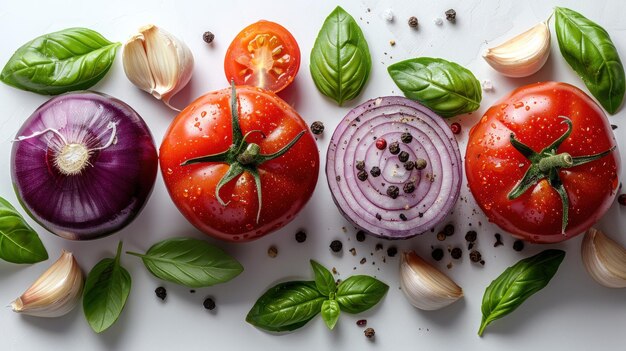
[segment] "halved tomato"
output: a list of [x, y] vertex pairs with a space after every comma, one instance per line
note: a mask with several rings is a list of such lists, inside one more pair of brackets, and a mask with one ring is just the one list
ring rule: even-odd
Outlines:
[[228, 48], [225, 58], [224, 65], [226, 77], [228, 81], [234, 80], [235, 84], [256, 86], [278, 93], [291, 83], [299, 70], [300, 62], [300, 49], [293, 35], [281, 25], [268, 21], [262, 20], [246, 27], [237, 35]]

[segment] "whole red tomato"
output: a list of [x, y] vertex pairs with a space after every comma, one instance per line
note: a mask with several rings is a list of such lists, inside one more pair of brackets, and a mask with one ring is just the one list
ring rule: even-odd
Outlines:
[[185, 217], [200, 230], [216, 238], [232, 241], [248, 241], [258, 238], [287, 224], [302, 208], [311, 196], [317, 181], [319, 166], [319, 157], [316, 144], [305, 123], [295, 110], [273, 93], [262, 89], [245, 86], [236, 87], [231, 88], [206, 94], [189, 105], [175, 119], [168, 130], [160, 149], [160, 164], [166, 186], [173, 201]]
[[565, 83], [547, 82], [528, 85], [517, 89], [490, 108], [470, 132], [465, 161], [466, 174], [470, 189], [479, 205], [490, 220], [516, 237], [536, 243], [551, 243], [563, 241], [587, 230], [608, 210], [616, 194], [620, 158], [610, 124], [600, 107], [580, 89]]
[[279, 92], [291, 83], [299, 70], [300, 62], [300, 49], [293, 35], [285, 28], [277, 23], [261, 20], [246, 27], [239, 33], [229, 46], [225, 56], [224, 65], [226, 77], [228, 81], [234, 80], [236, 84], [257, 86], [275, 92]]

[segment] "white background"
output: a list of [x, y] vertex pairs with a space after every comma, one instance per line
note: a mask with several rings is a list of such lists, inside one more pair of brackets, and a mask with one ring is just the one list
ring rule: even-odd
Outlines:
[[[246, 271], [228, 284], [199, 290], [193, 295], [188, 289], [156, 280], [135, 257], [125, 255], [121, 260], [132, 276], [133, 288], [126, 306], [117, 324], [99, 336], [91, 331], [80, 307], [63, 317], [49, 320], [17, 315], [8, 308], [0, 310], [0, 350], [164, 350], [169, 349], [262, 350], [386, 350], [396, 347], [413, 350], [440, 349], [501, 350], [588, 350], [593, 348], [623, 350], [626, 343], [626, 293], [622, 290], [611, 290], [597, 285], [584, 270], [580, 257], [580, 237], [555, 246], [568, 251], [564, 262], [550, 285], [512, 314], [492, 324], [481, 339], [476, 334], [480, 320], [480, 305], [484, 289], [506, 266], [548, 247], [529, 245], [520, 254], [511, 249], [513, 238], [503, 234], [504, 247], [493, 248], [495, 227], [487, 223], [464, 184], [459, 203], [449, 221], [456, 224], [457, 234], [443, 244], [464, 245], [463, 233], [481, 221], [478, 243], [487, 264], [483, 267], [472, 264], [466, 254], [448, 271], [449, 255], [437, 264], [464, 288], [465, 298], [442, 311], [424, 312], [412, 308], [398, 288], [398, 257], [382, 262], [383, 251], [374, 252], [374, 244], [397, 245], [400, 249], [411, 248], [430, 258], [430, 245], [438, 244], [432, 232], [403, 242], [387, 242], [368, 237], [364, 243], [357, 243], [352, 229], [333, 206], [322, 168], [317, 188], [310, 203], [290, 225], [260, 240], [245, 244], [217, 243], [241, 261]], [[449, 120], [462, 122], [463, 130], [458, 139], [463, 155], [469, 128], [494, 101], [518, 85], [545, 80], [561, 80], [585, 88], [560, 56], [554, 34], [550, 59], [540, 73], [524, 79], [508, 79], [497, 74], [480, 58], [481, 51], [548, 18], [554, 5], [552, 1], [430, 1], [424, 0], [346, 1], [342, 5], [358, 21], [369, 43], [373, 66], [370, 80], [360, 97], [340, 108], [316, 91], [308, 70], [310, 50], [323, 20], [336, 7], [336, 2], [266, 1], [79, 1], [61, 0], [50, 2], [4, 1], [0, 7], [0, 64], [4, 64], [19, 46], [39, 35], [77, 25], [92, 28], [111, 40], [124, 42], [140, 25], [155, 23], [188, 42], [196, 61], [192, 82], [172, 102], [181, 107], [203, 93], [228, 86], [223, 73], [223, 59], [228, 44], [243, 27], [260, 19], [275, 20], [290, 30], [297, 39], [302, 53], [301, 69], [294, 84], [280, 95], [297, 109], [308, 123], [321, 119], [327, 125], [325, 134], [318, 142], [322, 163], [334, 127], [349, 109], [370, 98], [399, 93], [385, 70], [390, 63], [416, 56], [444, 57], [471, 69], [480, 80], [492, 80], [496, 91], [485, 93], [480, 111]], [[319, 317], [295, 333], [278, 336], [259, 331], [243, 321], [248, 310], [264, 290], [281, 279], [312, 277], [308, 264], [310, 257], [339, 270], [341, 279], [356, 273], [373, 274], [390, 285], [390, 292], [378, 306], [360, 316], [342, 315], [335, 330], [330, 332]], [[150, 201], [137, 220], [120, 233], [93, 242], [72, 242], [54, 236], [29, 220], [39, 232], [50, 254], [50, 260], [31, 266], [0, 263], [0, 303], [9, 304], [56, 259], [63, 248], [73, 251], [86, 272], [100, 259], [112, 255], [119, 240], [124, 240], [125, 249], [144, 250], [163, 238], [182, 235], [203, 238], [178, 212], [168, 197], [160, 174]], [[10, 142], [20, 125], [47, 98], [0, 84], [0, 195], [17, 205], [10, 178]], [[149, 124], [158, 145], [175, 113], [136, 88], [125, 78], [119, 54], [108, 76], [92, 88], [122, 99], [136, 109]], [[626, 59], [626, 2], [594, 0], [585, 2], [563, 1], [560, 5], [572, 7], [607, 28], [622, 56]], [[597, 226], [619, 241], [626, 244], [624, 209], [615, 204]], [[626, 150], [624, 108], [609, 120], [620, 127], [615, 131], [623, 155]], [[375, 342], [367, 340], [354, 321], [364, 317], [376, 331]], [[451, 7], [457, 11], [457, 24], [434, 25], [433, 21]], [[333, 255], [327, 247], [333, 238], [344, 241], [344, 255]], [[209, 313], [201, 305], [206, 296], [214, 296], [218, 309]], [[309, 233], [306, 243], [296, 244], [293, 234], [301, 227]], [[167, 287], [168, 298], [164, 303], [156, 298], [153, 290], [160, 285]], [[217, 35], [212, 46], [202, 42], [202, 33], [208, 29]], [[420, 20], [419, 31], [411, 30], [405, 22], [413, 14]], [[272, 259], [265, 254], [270, 244], [278, 246], [279, 256]], [[381, 13], [391, 7], [397, 18], [387, 23]], [[354, 257], [346, 251], [354, 246], [359, 254]], [[358, 263], [362, 256], [369, 260], [364, 266]]]

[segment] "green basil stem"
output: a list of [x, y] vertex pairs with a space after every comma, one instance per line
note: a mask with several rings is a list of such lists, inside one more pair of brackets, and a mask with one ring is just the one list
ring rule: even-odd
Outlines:
[[513, 200], [524, 194], [529, 189], [543, 179], [547, 179], [549, 183], [559, 195], [562, 201], [562, 223], [561, 230], [564, 235], [568, 224], [568, 215], [569, 199], [565, 188], [560, 178], [559, 173], [560, 169], [578, 166], [601, 158], [611, 153], [616, 148], [614, 147], [606, 151], [591, 155], [573, 157], [568, 153], [557, 153], [558, 147], [568, 138], [572, 131], [573, 126], [571, 120], [565, 116], [558, 117], [563, 119], [563, 123], [567, 125], [567, 130], [555, 141], [538, 153], [533, 150], [528, 146], [516, 139], [515, 134], [511, 133], [510, 140], [512, 146], [531, 162], [531, 164], [524, 176], [508, 194], [508, 199]]
[[221, 188], [226, 184], [236, 178], [244, 172], [247, 172], [253, 176], [255, 183], [259, 204], [257, 213], [256, 222], [259, 222], [262, 205], [261, 182], [260, 175], [258, 171], [258, 167], [265, 162], [279, 157], [286, 153], [305, 133], [305, 129], [297, 135], [286, 145], [278, 151], [272, 154], [262, 154], [260, 145], [253, 143], [248, 143], [246, 140], [248, 136], [254, 133], [261, 133], [264, 138], [265, 136], [262, 131], [258, 130], [250, 131], [243, 136], [239, 122], [239, 108], [234, 81], [231, 81], [231, 89], [232, 145], [226, 150], [220, 153], [189, 159], [181, 163], [181, 166], [185, 166], [199, 163], [212, 162], [217, 162], [226, 163], [230, 165], [228, 170], [219, 181], [216, 187], [215, 194], [218, 201], [222, 206], [227, 206], [229, 202], [224, 202], [219, 193]]

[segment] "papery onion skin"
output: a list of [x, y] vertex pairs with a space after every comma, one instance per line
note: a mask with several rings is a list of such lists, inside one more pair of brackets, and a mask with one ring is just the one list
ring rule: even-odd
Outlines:
[[[101, 93], [82, 91], [57, 96], [40, 106], [26, 121], [17, 133], [16, 139], [51, 128], [56, 129], [70, 143], [85, 144], [91, 149], [105, 146], [114, 131], [113, 143], [105, 149], [93, 151], [88, 158], [88, 163], [77, 175], [64, 175], [53, 161], [62, 139], [51, 132], [12, 143], [11, 176], [18, 199], [30, 216], [49, 231], [63, 238], [74, 240], [89, 240], [112, 234], [129, 224], [143, 208], [152, 191], [155, 182], [158, 165], [158, 159], [154, 140], [145, 122], [131, 107], [119, 100]], [[115, 131], [110, 130], [111, 122], [116, 123]]]
[[[326, 173], [333, 200], [343, 215], [356, 226], [376, 236], [388, 239], [406, 239], [432, 229], [446, 217], [458, 199], [462, 177], [461, 158], [457, 142], [444, 120], [426, 107], [403, 97], [389, 96], [370, 100], [354, 108], [342, 120], [333, 134], [327, 153]], [[427, 167], [420, 171], [416, 169], [406, 171], [396, 155], [390, 153], [389, 145], [398, 141], [401, 150], [409, 153], [411, 162], [421, 157], [427, 161]], [[370, 174], [364, 182], [357, 178], [356, 161], [365, 161], [365, 169], [368, 173], [373, 166], [378, 166], [383, 173], [376, 178]], [[392, 185], [399, 187], [399, 196], [394, 199], [387, 194], [386, 189]], [[410, 193], [403, 192], [403, 184], [409, 181], [415, 181], [415, 191]], [[385, 138], [387, 147], [383, 150], [376, 149], [376, 139]], [[407, 144], [400, 141], [403, 132], [412, 133], [412, 141]]]

